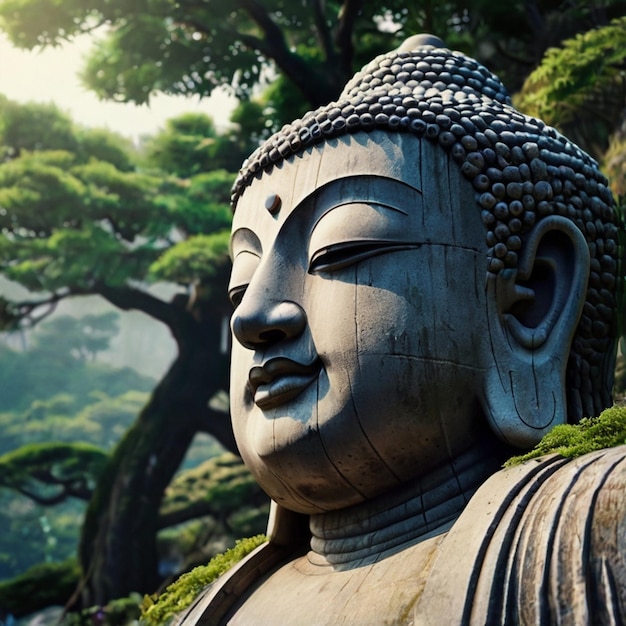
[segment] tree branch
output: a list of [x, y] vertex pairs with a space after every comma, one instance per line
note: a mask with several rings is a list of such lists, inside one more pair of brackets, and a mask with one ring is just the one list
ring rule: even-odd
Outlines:
[[63, 493], [65, 497], [74, 497], [82, 500], [87, 501], [91, 498], [92, 492], [87, 486], [85, 478], [80, 478], [72, 477], [64, 479], [55, 475], [50, 469], [33, 471], [32, 476], [45, 485], [59, 487], [63, 489]]
[[23, 487], [14, 486], [14, 489], [37, 504], [44, 506], [53, 506], [65, 501], [70, 495], [65, 488], [61, 492], [54, 496], [45, 497], [30, 491]]
[[[234, 510], [225, 509], [221, 506], [216, 506], [216, 503], [210, 500], [203, 500], [190, 503], [174, 510], [159, 515], [157, 522], [157, 528], [160, 530], [202, 517], [211, 516], [223, 522]], [[259, 488], [251, 497], [246, 499], [245, 505], [251, 507], [260, 507], [268, 502], [268, 496], [263, 492]]]
[[342, 6], [339, 16], [339, 20], [335, 34], [335, 43], [339, 51], [340, 59], [340, 65], [345, 76], [348, 77], [352, 74], [352, 65], [354, 53], [354, 47], [352, 37], [356, 21], [363, 5], [363, 0], [345, 0]]
[[233, 434], [231, 420], [229, 414], [224, 412], [215, 410], [208, 406], [203, 415], [198, 416], [198, 431], [213, 435], [227, 450], [239, 456], [239, 452]]
[[[27, 320], [28, 326], [33, 327], [54, 312], [58, 303], [70, 295], [69, 292], [57, 292], [46, 298], [41, 300], [27, 300], [16, 302], [2, 300], [2, 325], [6, 328], [10, 328], [12, 324]], [[33, 315], [34, 311], [42, 307], [49, 307], [37, 316]]]
[[212, 516], [219, 513], [212, 502], [203, 501], [201, 502], [195, 502], [185, 507], [159, 515], [157, 522], [157, 530], [161, 530], [195, 519], [211, 515]]
[[265, 39], [273, 48], [282, 50], [288, 53], [288, 49], [283, 32], [272, 19], [265, 7], [256, 0], [240, 0], [240, 4], [243, 10], [246, 11], [251, 18], [259, 27], [265, 35]]
[[325, 10], [326, 8], [326, 4], [325, 0], [312, 0], [311, 4], [312, 8], [317, 35], [318, 40], [327, 60], [332, 66], [335, 63], [336, 55], [331, 36], [326, 20]]
[[326, 103], [338, 94], [329, 94], [327, 85], [322, 84], [314, 68], [289, 49], [282, 30], [272, 19], [264, 7], [257, 0], [240, 0], [240, 6], [260, 28], [264, 35], [262, 39], [243, 33], [237, 32], [233, 35], [242, 42], [245, 46], [258, 51], [269, 59], [273, 60], [285, 75], [301, 92], [313, 107]]
[[145, 313], [156, 320], [162, 322], [170, 328], [176, 338], [180, 328], [190, 323], [193, 319], [184, 308], [173, 303], [162, 300], [145, 291], [130, 286], [114, 287], [100, 283], [94, 287], [93, 293], [101, 296], [118, 308], [124, 310], [137, 310]]

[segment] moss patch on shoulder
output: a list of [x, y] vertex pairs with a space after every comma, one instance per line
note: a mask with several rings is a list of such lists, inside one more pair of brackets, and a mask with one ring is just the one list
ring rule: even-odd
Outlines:
[[556, 453], [567, 458], [573, 458], [596, 450], [613, 447], [626, 443], [626, 406], [614, 406], [602, 412], [599, 417], [582, 419], [578, 424], [573, 425], [569, 424], [555, 426], [549, 433], [545, 435], [535, 448], [526, 454], [513, 457], [505, 463], [504, 467], [510, 467], [540, 456]]
[[214, 557], [207, 565], [199, 566], [182, 576], [166, 588], [160, 596], [145, 596], [142, 605], [141, 625], [146, 626], [163, 626], [167, 624], [179, 613], [188, 607], [205, 587], [267, 540], [263, 534], [245, 539], [239, 540], [234, 547]]

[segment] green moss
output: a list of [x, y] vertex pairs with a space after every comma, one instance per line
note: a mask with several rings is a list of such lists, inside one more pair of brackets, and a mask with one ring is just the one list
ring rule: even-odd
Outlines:
[[188, 607], [205, 587], [241, 560], [267, 539], [263, 534], [237, 541], [234, 547], [215, 557], [206, 565], [197, 567], [182, 576], [168, 587], [160, 596], [145, 596], [142, 605], [142, 612], [141, 625], [146, 626], [165, 626], [176, 615]]
[[600, 449], [612, 447], [626, 443], [626, 406], [615, 406], [604, 411], [597, 418], [585, 418], [575, 425], [559, 425], [555, 427], [547, 434], [543, 438], [535, 448], [526, 454], [513, 457], [505, 463], [505, 467], [510, 467], [540, 456], [555, 453], [567, 458], [573, 458]]

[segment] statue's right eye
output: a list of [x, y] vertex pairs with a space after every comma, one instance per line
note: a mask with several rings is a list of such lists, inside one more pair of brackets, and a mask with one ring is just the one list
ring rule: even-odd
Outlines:
[[413, 247], [413, 242], [407, 242], [407, 236], [411, 235], [409, 218], [406, 213], [393, 207], [374, 202], [351, 201], [330, 209], [321, 216], [313, 228], [309, 240], [309, 273], [316, 273], [337, 271], [371, 257], [407, 247]]
[[248, 285], [242, 285], [237, 287], [233, 288], [228, 291], [228, 296], [233, 308], [237, 308], [241, 302], [245, 294]]
[[328, 272], [336, 271], [372, 257], [393, 251], [404, 250], [419, 247], [420, 244], [385, 240], [374, 241], [363, 240], [338, 243], [320, 249], [313, 254], [310, 260], [308, 269], [309, 273]]

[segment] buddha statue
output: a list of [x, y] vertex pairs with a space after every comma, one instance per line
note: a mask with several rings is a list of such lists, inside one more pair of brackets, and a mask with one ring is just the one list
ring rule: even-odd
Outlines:
[[608, 185], [593, 159], [552, 128], [515, 110], [502, 83], [482, 65], [430, 36], [418, 36], [370, 63], [349, 82], [339, 100], [308, 114], [271, 137], [244, 165], [233, 190], [232, 275], [228, 293], [234, 305], [231, 392], [233, 428], [243, 460], [273, 502], [267, 542], [206, 590], [180, 620], [181, 624], [555, 624], [622, 623], [626, 618], [626, 507], [623, 496], [626, 463], [624, 446], [589, 454], [572, 461], [554, 455], [502, 471], [502, 463], [517, 450], [530, 450], [553, 426], [597, 415], [610, 404], [616, 345], [616, 294], [619, 270], [618, 221]]

